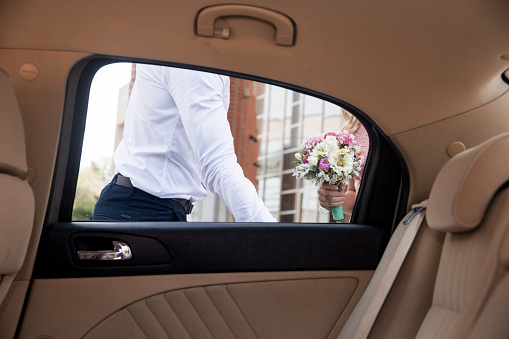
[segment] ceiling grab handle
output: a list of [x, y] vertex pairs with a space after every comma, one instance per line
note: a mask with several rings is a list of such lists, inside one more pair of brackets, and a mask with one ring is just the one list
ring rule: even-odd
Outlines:
[[[196, 23], [197, 27], [197, 34], [201, 36], [210, 37], [216, 37], [214, 25], [217, 20], [223, 17], [235, 16], [238, 17], [251, 17], [266, 21], [273, 25], [276, 30], [276, 44], [283, 46], [292, 46], [294, 41], [294, 32], [295, 30], [293, 21], [287, 16], [277, 12], [263, 8], [244, 5], [220, 5], [205, 8], [199, 12]], [[218, 37], [229, 38], [229, 27], [222, 27], [221, 33]]]

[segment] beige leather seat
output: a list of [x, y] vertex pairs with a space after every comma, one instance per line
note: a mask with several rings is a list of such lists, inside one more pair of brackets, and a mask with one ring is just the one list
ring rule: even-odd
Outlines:
[[[369, 338], [509, 338], [509, 323], [506, 318], [509, 313], [509, 191], [507, 184], [509, 178], [509, 134], [502, 134], [458, 155], [449, 161], [439, 173], [431, 190], [426, 219], [400, 272], [370, 333]], [[401, 231], [397, 231], [390, 243], [373, 279], [338, 338], [352, 338], [380, 279], [401, 237]], [[439, 246], [443, 238], [443, 246]]]
[[[508, 316], [509, 303], [499, 308], [485, 308], [485, 303], [494, 297], [493, 290], [498, 289], [497, 299], [508, 298], [509, 290], [499, 283], [502, 278], [506, 278], [508, 262], [507, 252], [509, 220], [509, 190], [506, 185], [509, 179], [509, 161], [507, 155], [509, 148], [509, 134], [503, 134], [457, 156], [449, 161], [440, 172], [431, 191], [427, 215], [428, 224], [433, 229], [446, 234], [436, 281], [432, 304], [419, 330], [417, 338], [465, 338], [469, 335], [479, 338], [509, 338], [507, 320], [501, 318], [499, 311]], [[485, 318], [498, 318], [497, 328], [503, 331], [486, 333], [471, 332], [475, 327], [482, 332], [478, 320], [481, 315]]]
[[7, 73], [0, 69], [0, 305], [4, 299], [13, 279], [22, 266], [32, 229], [33, 224], [35, 207], [32, 189], [28, 183], [20, 179], [27, 171], [25, 136], [20, 110]]

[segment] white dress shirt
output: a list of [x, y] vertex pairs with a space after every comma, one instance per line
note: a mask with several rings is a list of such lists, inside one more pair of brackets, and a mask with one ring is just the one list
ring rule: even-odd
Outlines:
[[168, 67], [137, 64], [136, 79], [127, 108], [124, 130], [124, 137], [115, 152], [114, 157], [116, 172], [130, 178], [134, 186], [157, 197], [164, 198], [180, 198], [195, 201], [204, 199], [207, 194], [207, 188], [212, 192], [218, 194], [238, 221], [252, 222], [257, 221], [276, 221], [258, 196], [254, 186], [244, 175], [234, 152], [233, 139], [227, 117], [230, 92], [228, 77], [215, 74]]

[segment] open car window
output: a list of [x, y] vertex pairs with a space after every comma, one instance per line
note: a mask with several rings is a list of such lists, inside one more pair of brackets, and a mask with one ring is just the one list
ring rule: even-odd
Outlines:
[[[271, 213], [280, 222], [328, 223], [334, 221], [329, 211], [320, 207], [316, 185], [311, 180], [300, 180], [294, 175], [296, 155], [307, 140], [327, 132], [337, 132], [347, 123], [341, 107], [321, 99], [278, 86], [250, 80], [230, 77], [230, 101], [228, 113], [228, 120], [233, 137], [237, 159], [246, 176], [254, 185], [260, 197]], [[127, 106], [136, 77], [136, 64], [126, 63], [108, 64], [98, 70], [91, 85], [81, 159], [72, 216], [72, 221], [86, 221], [90, 219], [102, 189], [110, 182], [115, 172], [113, 153], [122, 139]], [[190, 222], [234, 222], [234, 218], [219, 196], [208, 191], [206, 199], [195, 202], [193, 212], [186, 218]], [[350, 216], [346, 215], [340, 222], [348, 222]], [[367, 132], [362, 142], [369, 144]]]

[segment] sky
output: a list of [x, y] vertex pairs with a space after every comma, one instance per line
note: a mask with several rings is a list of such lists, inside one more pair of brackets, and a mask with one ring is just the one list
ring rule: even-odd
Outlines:
[[105, 66], [98, 71], [93, 80], [90, 92], [85, 133], [81, 161], [81, 167], [89, 166], [92, 162], [106, 158], [112, 158], [114, 143], [119, 90], [124, 86], [130, 82], [131, 74], [131, 63], [118, 63]]

